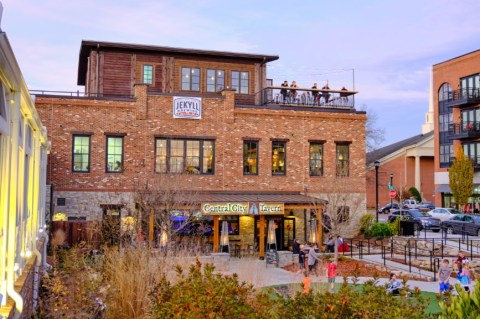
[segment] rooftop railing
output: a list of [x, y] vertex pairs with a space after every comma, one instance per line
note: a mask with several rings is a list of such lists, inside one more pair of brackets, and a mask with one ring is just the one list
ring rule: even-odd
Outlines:
[[469, 105], [476, 104], [480, 103], [480, 88], [462, 88], [460, 89], [454, 90], [448, 93], [446, 102], [449, 107], [467, 106]]
[[269, 86], [256, 93], [255, 100], [261, 105], [273, 105], [296, 106], [318, 107], [335, 108], [354, 108], [354, 94], [358, 93], [357, 91], [341, 90], [321, 89], [295, 88], [276, 86]]
[[59, 91], [37, 90], [29, 90], [30, 94], [33, 96], [53, 96], [77, 98], [88, 98], [111, 99], [133, 99], [134, 97], [133, 95], [123, 94], [119, 94], [97, 93], [89, 93], [77, 91], [76, 92], [68, 91]]

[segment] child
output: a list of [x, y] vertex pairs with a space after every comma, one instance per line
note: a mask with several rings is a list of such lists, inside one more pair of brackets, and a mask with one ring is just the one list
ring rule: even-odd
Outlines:
[[463, 287], [465, 291], [469, 292], [470, 290], [471, 280], [469, 268], [468, 263], [464, 263], [463, 266], [462, 271], [460, 274], [460, 278], [459, 280], [462, 287]]
[[337, 274], [337, 266], [335, 262], [333, 261], [329, 261], [327, 264], [326, 273], [327, 279], [328, 277], [328, 282], [330, 285], [330, 292], [333, 293], [334, 293], [334, 288], [335, 278]]
[[305, 251], [305, 247], [304, 245], [300, 245], [299, 260], [299, 270], [300, 272], [304, 272], [305, 270], [305, 255], [306, 257]]
[[395, 273], [391, 273], [389, 283], [387, 289], [387, 293], [389, 293], [393, 295], [399, 295], [399, 288], [400, 288], [402, 284], [397, 278]]
[[449, 281], [452, 270], [449, 266], [449, 262], [448, 259], [444, 259], [443, 262], [438, 271], [439, 290], [439, 294], [441, 294], [450, 289]]
[[304, 291], [304, 293], [308, 293], [310, 291], [311, 283], [312, 280], [311, 279], [309, 276], [308, 271], [304, 271], [304, 278], [302, 278], [302, 282]]

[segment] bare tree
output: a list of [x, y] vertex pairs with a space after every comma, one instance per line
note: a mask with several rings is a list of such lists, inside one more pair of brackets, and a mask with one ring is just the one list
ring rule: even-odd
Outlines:
[[367, 112], [366, 131], [366, 152], [370, 152], [376, 149], [384, 142], [385, 138], [385, 132], [384, 128], [377, 127], [378, 116], [376, 112], [371, 109], [368, 109], [366, 105], [362, 105], [359, 110]]
[[[319, 194], [317, 197], [326, 201], [325, 207], [321, 221], [323, 228], [327, 230], [329, 235], [333, 237], [335, 243], [334, 250], [335, 261], [338, 261], [338, 236], [345, 237], [352, 237], [358, 233], [360, 225], [360, 217], [366, 213], [366, 205], [365, 196], [345, 191], [346, 188], [341, 186], [347, 182], [340, 179], [331, 193]], [[318, 202], [316, 206], [320, 206]]]
[[155, 231], [160, 236], [159, 240], [161, 245], [167, 245], [167, 248], [171, 248], [171, 243], [180, 235], [197, 235], [206, 232], [202, 225], [192, 223], [197, 216], [199, 205], [198, 196], [198, 192], [190, 190], [191, 183], [189, 180], [189, 175], [175, 174], [157, 174], [154, 179], [149, 181], [142, 185], [137, 185], [134, 194], [134, 199], [136, 206], [138, 216], [138, 220], [141, 220], [143, 226], [147, 226], [149, 230], [148, 235], [149, 241], [155, 238]]

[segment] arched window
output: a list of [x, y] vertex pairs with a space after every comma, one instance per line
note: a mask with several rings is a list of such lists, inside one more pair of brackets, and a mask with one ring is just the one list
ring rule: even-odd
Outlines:
[[438, 98], [439, 102], [448, 100], [449, 96], [451, 96], [452, 90], [451, 85], [448, 83], [443, 83], [439, 90], [439, 94]]

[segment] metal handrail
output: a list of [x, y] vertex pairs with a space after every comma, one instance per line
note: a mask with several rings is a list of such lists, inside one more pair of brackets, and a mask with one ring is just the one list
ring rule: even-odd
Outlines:
[[86, 98], [104, 98], [133, 99], [135, 96], [128, 94], [104, 93], [96, 93], [76, 91], [61, 91], [39, 90], [29, 90], [30, 94], [34, 96], [61, 96], [65, 97]]

